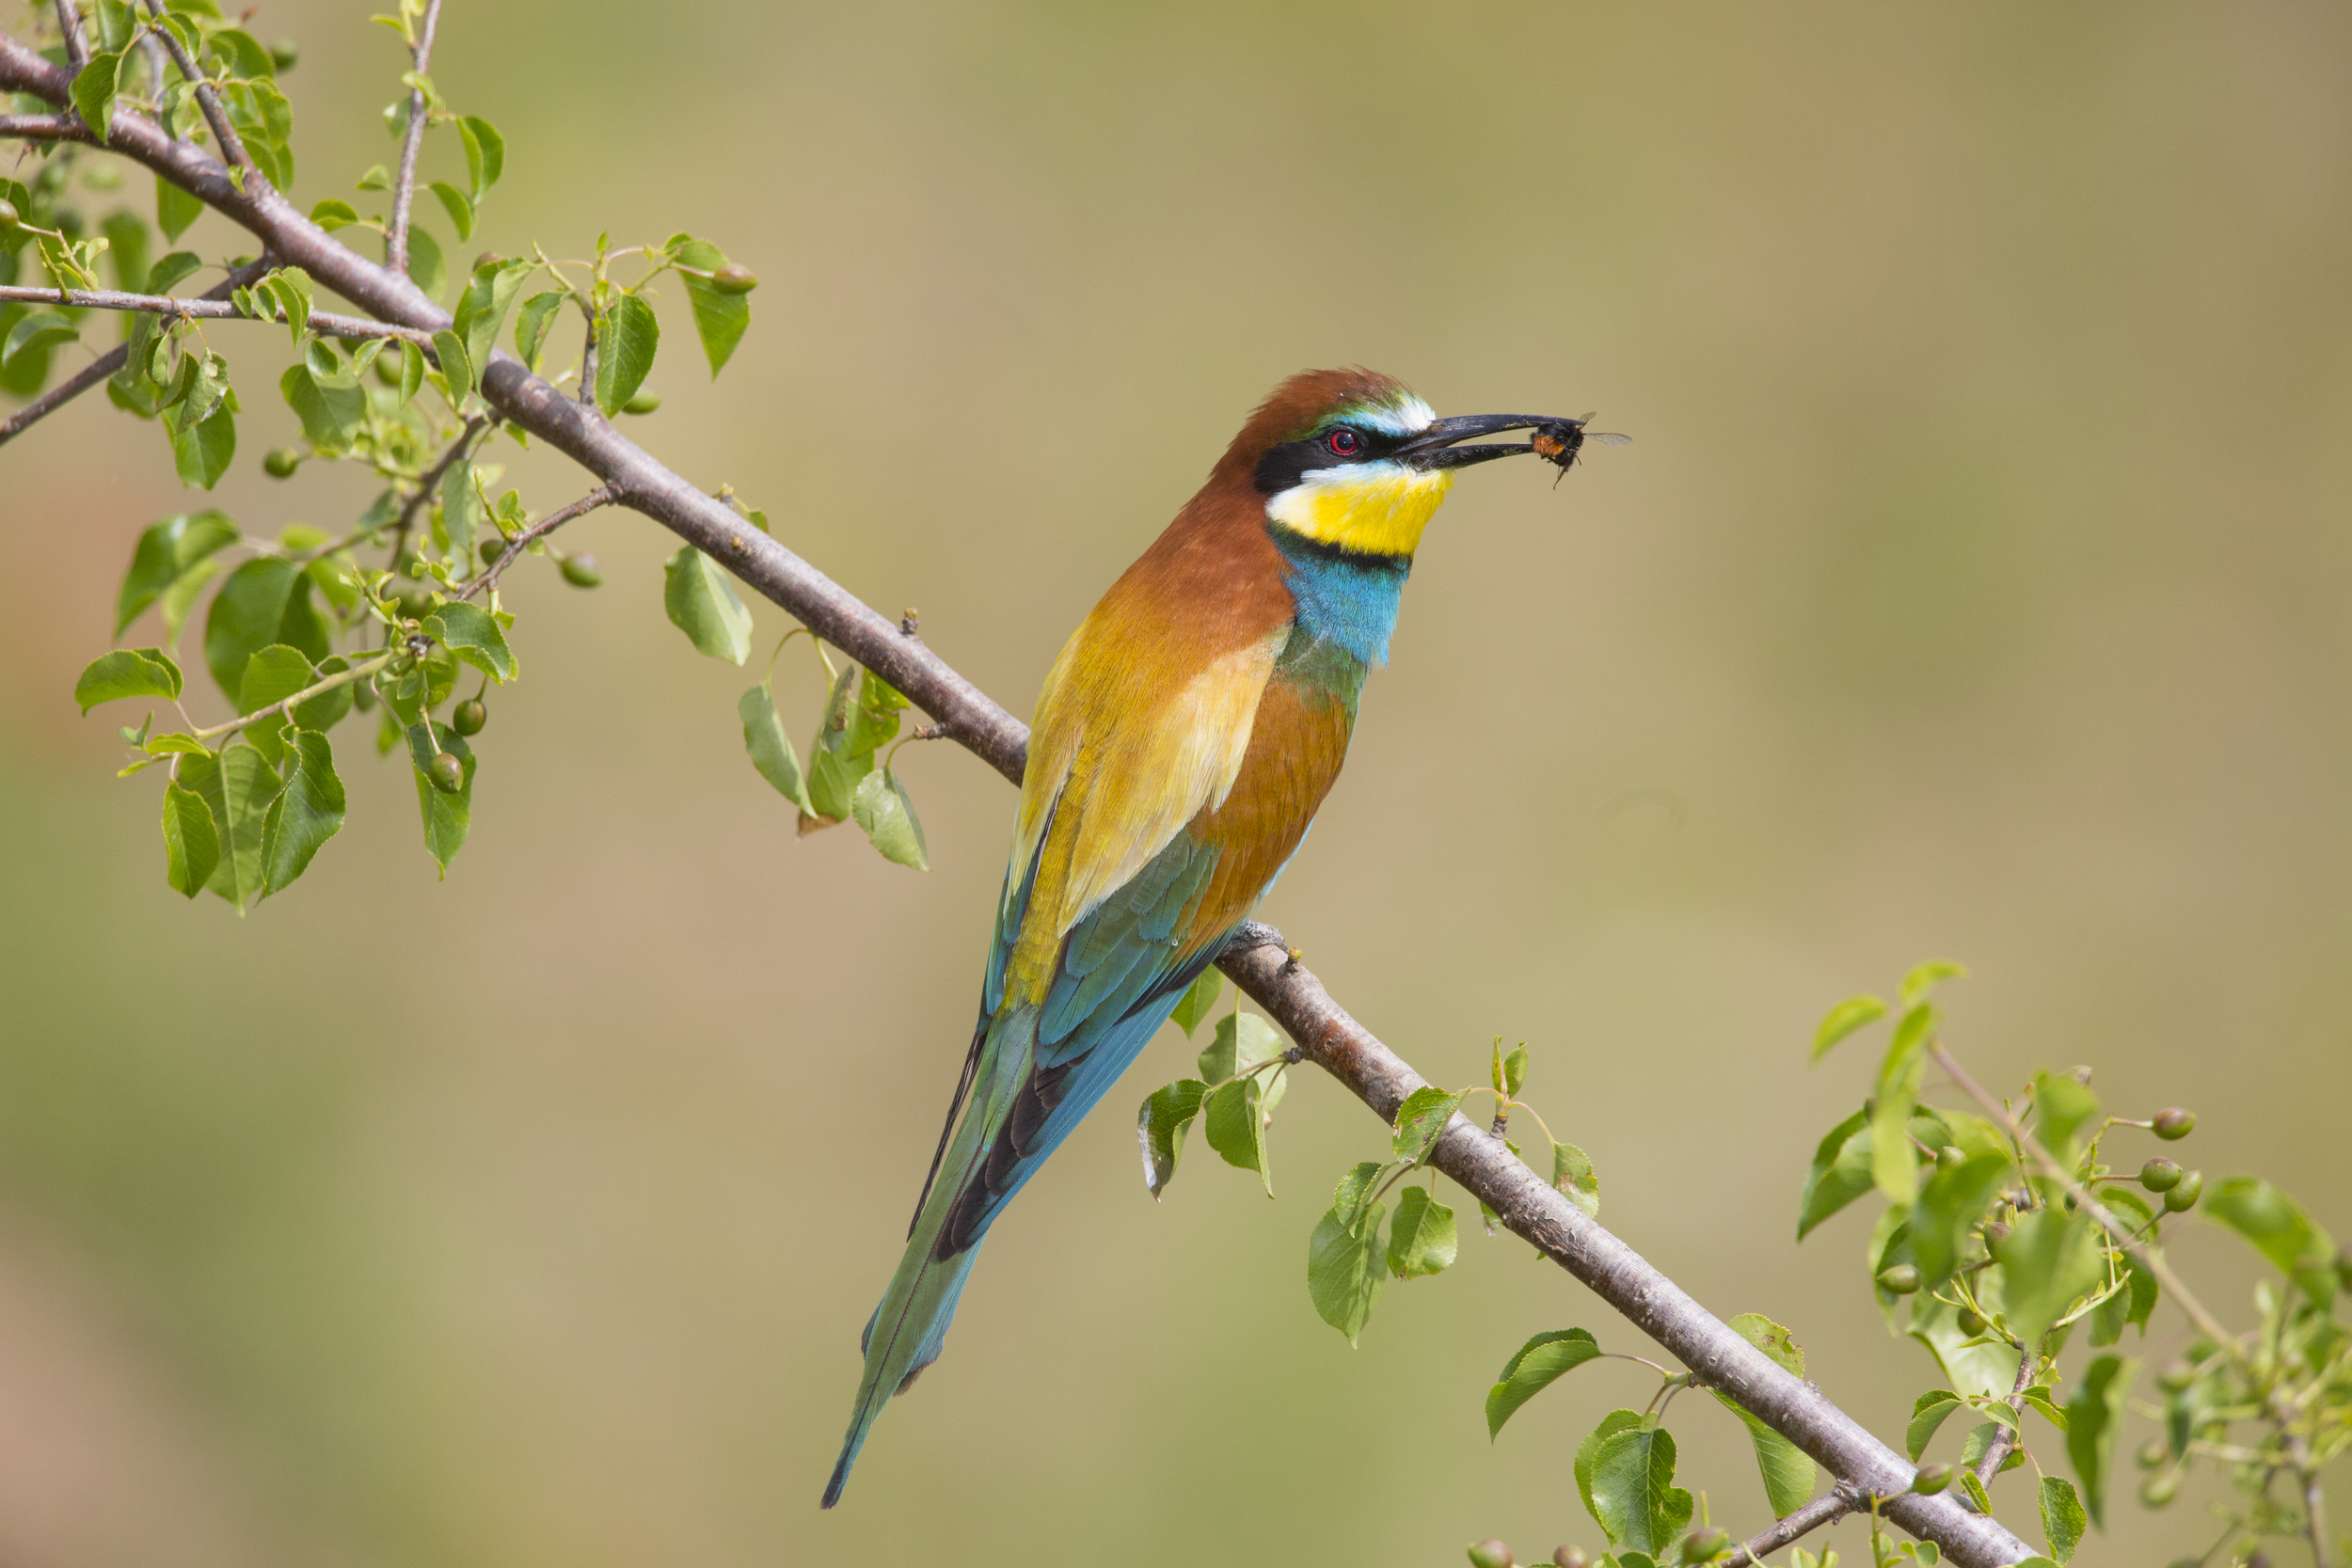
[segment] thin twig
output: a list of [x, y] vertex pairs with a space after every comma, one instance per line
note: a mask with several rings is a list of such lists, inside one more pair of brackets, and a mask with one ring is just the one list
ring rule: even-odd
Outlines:
[[596, 401], [595, 387], [597, 366], [597, 338], [596, 318], [593, 311], [588, 311], [588, 320], [580, 367], [577, 402], [593, 406]]
[[[105, 291], [86, 291], [8, 285], [0, 287], [0, 303], [21, 302], [122, 311], [139, 311], [193, 319], [238, 319], [268, 321], [268, 317], [249, 317], [228, 300], [200, 299]], [[305, 324], [312, 333], [347, 340], [399, 339], [431, 349], [432, 335], [413, 328], [349, 315], [312, 310]]]
[[467, 456], [472, 445], [493, 422], [489, 417], [477, 415], [469, 418], [453, 444], [421, 478], [418, 487], [404, 503], [394, 527], [390, 558], [394, 569], [398, 570], [416, 515], [438, 486], [449, 469]]
[[485, 588], [494, 589], [505, 570], [530, 545], [578, 517], [621, 499], [620, 487], [609, 482], [545, 518], [507, 542], [503, 550], [482, 575], [452, 592], [456, 598], [469, 598]]
[[[185, 51], [178, 38], [168, 27], [160, 25], [154, 30], [183, 74], [192, 85], [205, 118], [212, 128], [229, 163], [243, 167], [249, 175], [258, 172], [234, 128], [230, 124], [211, 84]], [[145, 0], [149, 14], [160, 24], [165, 15], [162, 0]]]
[[2001, 1466], [2017, 1446], [2022, 1433], [2023, 1407], [2019, 1397], [2030, 1384], [2031, 1375], [2039, 1364], [2038, 1348], [2020, 1346], [2020, 1365], [2012, 1386], [2010, 1408], [2014, 1424], [1999, 1426], [1975, 1471], [1979, 1483], [1988, 1489]]
[[[42, 396], [24, 405], [0, 423], [0, 446], [79, 395], [111, 377], [128, 363], [127, 342], [100, 355], [93, 362]], [[206, 302], [227, 299], [236, 289], [247, 286], [271, 270], [275, 263], [265, 256], [231, 273], [225, 280], [199, 297]]]
[[73, 0], [55, 0], [55, 7], [69, 60], [77, 72], [87, 63], [90, 56], [78, 9]]
[[2050, 1176], [2137, 1261], [2153, 1275], [2208, 1338], [2235, 1359], [2244, 1356], [2236, 1338], [2192, 1294], [2167, 1263], [2160, 1249], [2137, 1239], [2135, 1232], [2103, 1205], [2026, 1132], [2010, 1109], [1982, 1088], [1938, 1041], [1931, 1041], [1929, 1050], [1957, 1086], [1978, 1101]]
[[[1772, 1361], [1478, 1127], [1457, 1115], [1436, 1144], [1433, 1164], [1703, 1379], [1860, 1492], [1883, 1497], [1882, 1512], [1909, 1533], [1936, 1543], [1958, 1568], [1997, 1568], [2030, 1554], [2025, 1543], [1996, 1521], [1975, 1514], [1949, 1497], [1909, 1494], [1915, 1468], [1818, 1390]], [[501, 350], [483, 374], [483, 395], [497, 414], [625, 491], [621, 500], [725, 563], [739, 579], [887, 681], [1006, 777], [1018, 783], [1025, 769], [1027, 727], [938, 657], [928, 640], [914, 639], [776, 540], [744, 524], [726, 505], [647, 454], [592, 408], [580, 405]], [[278, 256], [380, 319], [431, 332], [451, 325], [451, 316], [405, 277], [358, 255], [261, 182], [242, 186], [200, 149], [172, 141], [143, 114], [119, 114], [111, 144], [263, 239]], [[1225, 948], [1218, 963], [1312, 1059], [1388, 1122], [1422, 1078], [1342, 1009], [1271, 928], [1251, 926]], [[0, 89], [30, 92], [56, 105], [68, 100], [72, 74], [0, 33]]]
[[[389, 224], [386, 235], [386, 267], [402, 274], [408, 272], [410, 223], [417, 166], [429, 117], [426, 95], [421, 88], [412, 88], [408, 108], [408, 119], [398, 172], [394, 182]], [[412, 70], [421, 78], [428, 72], [441, 0], [429, 0], [422, 20], [421, 33], [412, 50]]]
[[1814, 1530], [1831, 1525], [1865, 1504], [1865, 1499], [1842, 1484], [1808, 1502], [1743, 1543], [1734, 1553], [1733, 1563], [1760, 1568], [1762, 1557], [1788, 1545]]

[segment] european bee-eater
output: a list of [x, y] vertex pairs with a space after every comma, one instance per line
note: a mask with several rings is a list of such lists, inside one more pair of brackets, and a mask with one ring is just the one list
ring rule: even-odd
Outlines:
[[[1343, 765], [1367, 670], [1384, 662], [1416, 546], [1460, 467], [1531, 450], [1565, 467], [1583, 438], [1582, 420], [1502, 415], [1440, 419], [1398, 381], [1363, 370], [1306, 372], [1284, 382], [1249, 418], [1200, 490], [1094, 608], [1052, 665], [1037, 708], [1015, 832], [969, 1056], [902, 1259], [864, 1336], [865, 1367], [846, 1440], [822, 1499], [832, 1507], [882, 1405], [935, 1359], [980, 1243], [1002, 1209], [1120, 1075], [1291, 859]], [[1466, 438], [1533, 428], [1534, 442], [1455, 445]]]

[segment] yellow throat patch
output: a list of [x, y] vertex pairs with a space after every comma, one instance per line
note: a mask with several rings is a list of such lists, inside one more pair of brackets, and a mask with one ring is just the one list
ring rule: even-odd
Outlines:
[[1449, 491], [1454, 475], [1448, 469], [1420, 470], [1389, 461], [1311, 471], [1297, 483], [1268, 499], [1268, 518], [1313, 541], [1352, 552], [1389, 556], [1410, 556], [1416, 549], [1422, 531]]

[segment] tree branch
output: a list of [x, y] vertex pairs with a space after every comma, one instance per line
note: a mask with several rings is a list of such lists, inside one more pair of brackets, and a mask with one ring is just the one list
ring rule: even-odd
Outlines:
[[[0, 422], [0, 446], [76, 397], [111, 377], [127, 364], [128, 344], [121, 344], [101, 355], [90, 364]], [[265, 256], [231, 273], [225, 280], [199, 297], [204, 301], [226, 300], [236, 289], [247, 286], [272, 269], [276, 263]]]
[[1863, 1505], [1866, 1500], [1843, 1483], [1788, 1514], [1735, 1549], [1732, 1560], [1736, 1567], [1761, 1568], [1762, 1557], [1789, 1544], [1817, 1528], [1829, 1526]]
[[456, 598], [469, 598], [485, 587], [494, 589], [502, 574], [527, 546], [571, 521], [619, 499], [618, 489], [606, 483], [552, 514], [507, 542], [502, 551], [480, 576], [452, 592]]
[[[153, 30], [183, 76], [191, 83], [202, 111], [229, 162], [243, 168], [248, 177], [256, 171], [242, 140], [228, 119], [212, 85], [182, 45], [178, 36], [168, 28], [160, 25]], [[160, 24], [165, 15], [162, 0], [146, 0], [147, 12]]]
[[[10, 285], [0, 287], [0, 303], [21, 302], [124, 311], [142, 311], [195, 319], [270, 320], [264, 317], [249, 317], [226, 299], [190, 298], [104, 291], [86, 291]], [[305, 323], [312, 333], [348, 340], [402, 339], [431, 350], [431, 334], [420, 330], [353, 316], [312, 311]]]
[[476, 416], [468, 420], [453, 442], [421, 477], [417, 488], [403, 504], [393, 530], [391, 558], [394, 569], [398, 571], [416, 515], [440, 483], [450, 467], [467, 457], [478, 439], [493, 421], [484, 417]]
[[90, 56], [75, 0], [55, 0], [55, 8], [67, 54], [72, 66], [77, 72], [87, 64]]
[[[412, 88], [405, 141], [393, 189], [390, 217], [386, 235], [386, 267], [404, 276], [408, 271], [408, 243], [416, 174], [423, 135], [429, 121], [426, 95], [421, 88]], [[422, 21], [421, 33], [411, 51], [413, 71], [421, 77], [427, 74], [442, 0], [429, 0]]]
[[[1996, 1522], [1966, 1512], [1948, 1497], [1909, 1494], [1914, 1469], [1813, 1387], [1782, 1370], [1520, 1162], [1494, 1136], [1456, 1115], [1438, 1143], [1434, 1164], [1694, 1371], [1859, 1491], [1886, 1497], [1883, 1513], [1910, 1533], [1936, 1542], [1960, 1568], [1997, 1568], [2030, 1554], [2025, 1544]], [[912, 636], [619, 434], [593, 406], [576, 403], [501, 350], [484, 374], [483, 394], [501, 416], [572, 457], [615, 491], [619, 501], [664, 525], [889, 683], [935, 720], [941, 730], [1017, 784], [1025, 763], [1027, 728]], [[262, 239], [279, 258], [382, 319], [430, 333], [452, 320], [405, 277], [365, 260], [320, 229], [261, 180], [239, 184], [202, 150], [171, 141], [144, 115], [119, 112], [109, 144], [175, 182]], [[1251, 923], [1218, 962], [1314, 1060], [1388, 1121], [1422, 1078], [1340, 1007], [1269, 928]], [[71, 74], [0, 33], [0, 87], [64, 103]]]

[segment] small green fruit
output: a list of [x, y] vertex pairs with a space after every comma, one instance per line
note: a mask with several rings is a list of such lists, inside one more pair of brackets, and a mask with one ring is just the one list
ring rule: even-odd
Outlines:
[[1555, 1549], [1551, 1560], [1556, 1568], [1589, 1568], [1589, 1559], [1581, 1547], [1571, 1544], [1563, 1544]]
[[22, 219], [19, 211], [13, 203], [0, 198], [0, 231], [12, 230], [21, 225]]
[[1956, 1324], [1964, 1335], [1973, 1337], [1982, 1334], [1987, 1326], [1985, 1319], [1975, 1310], [1963, 1307], [1959, 1310], [1956, 1316]]
[[507, 541], [502, 537], [495, 537], [483, 541], [478, 546], [479, 556], [485, 566], [495, 562], [505, 548]]
[[751, 270], [739, 264], [730, 263], [716, 270], [710, 279], [711, 285], [716, 292], [725, 294], [738, 295], [748, 293], [758, 286], [759, 279]]
[[582, 553], [564, 556], [559, 568], [564, 580], [576, 587], [591, 589], [601, 585], [602, 578], [594, 556]]
[[2176, 1141], [2188, 1135], [2195, 1126], [2196, 1116], [2185, 1108], [2173, 1107], [2159, 1112], [2153, 1121], [2153, 1130], [2157, 1136], [2168, 1141]]
[[357, 685], [354, 691], [354, 704], [358, 710], [363, 713], [373, 710], [377, 700], [372, 682], [363, 681]]
[[299, 450], [290, 447], [272, 449], [264, 455], [262, 466], [266, 474], [274, 478], [286, 479], [295, 473], [302, 460], [302, 454]]
[[2151, 1509], [2162, 1509], [2172, 1501], [2178, 1492], [2178, 1479], [2174, 1473], [2149, 1476], [2139, 1487], [2139, 1496], [2142, 1502]]
[[459, 704], [453, 712], [452, 726], [458, 735], [469, 737], [480, 733], [486, 723], [486, 705], [478, 699], [470, 699]]
[[2169, 1456], [2169, 1448], [2163, 1440], [2152, 1438], [2143, 1444], [2137, 1451], [2136, 1462], [2143, 1469], [2153, 1470], [2162, 1466]]
[[1468, 1549], [1468, 1557], [1474, 1568], [1515, 1568], [1514, 1559], [1506, 1544], [1499, 1540], [1490, 1539], [1470, 1545]]
[[624, 404], [622, 412], [632, 415], [646, 415], [658, 410], [661, 403], [660, 395], [648, 389], [642, 389]]
[[299, 48], [293, 40], [281, 40], [269, 46], [269, 51], [276, 71], [279, 73], [290, 71], [297, 65], [299, 58]]
[[1685, 1562], [1707, 1561], [1729, 1548], [1730, 1541], [1727, 1531], [1719, 1527], [1710, 1527], [1693, 1532], [1685, 1538], [1682, 1544], [1682, 1556]]
[[1989, 1251], [1993, 1249], [2010, 1233], [2010, 1225], [2000, 1221], [1993, 1221], [1983, 1225], [1982, 1233], [1985, 1243]]
[[400, 353], [388, 351], [377, 356], [373, 362], [373, 372], [379, 383], [388, 387], [398, 387], [401, 381], [403, 356]]
[[84, 214], [76, 209], [59, 209], [52, 219], [58, 232], [70, 239], [77, 239], [87, 231], [87, 223]]
[[2195, 1206], [2201, 1193], [2202, 1181], [2201, 1170], [2188, 1170], [2183, 1174], [2179, 1182], [2164, 1194], [2164, 1208], [2169, 1212], [2185, 1212]]
[[397, 613], [404, 620], [420, 621], [431, 613], [434, 608], [434, 595], [422, 586], [405, 590], [398, 595], [395, 604]]
[[1964, 1163], [1966, 1156], [1963, 1150], [1954, 1146], [1946, 1146], [1938, 1151], [1936, 1158], [1939, 1169], [1948, 1170]]
[[1916, 1266], [1909, 1263], [1899, 1263], [1881, 1271], [1877, 1277], [1878, 1285], [1898, 1295], [1914, 1293], [1921, 1288], [1922, 1277]]
[[1937, 1463], [1922, 1466], [1916, 1471], [1910, 1489], [1914, 1493], [1924, 1496], [1937, 1495], [1948, 1487], [1953, 1478], [1952, 1466], [1947, 1464]]
[[2170, 1191], [2177, 1185], [2183, 1175], [2183, 1168], [2175, 1162], [2166, 1157], [2158, 1156], [2146, 1161], [2137, 1178], [2143, 1187], [2153, 1192], [2162, 1193]]
[[426, 769], [427, 778], [433, 787], [446, 794], [457, 794], [464, 788], [465, 773], [463, 764], [454, 752], [441, 751], [433, 757]]

